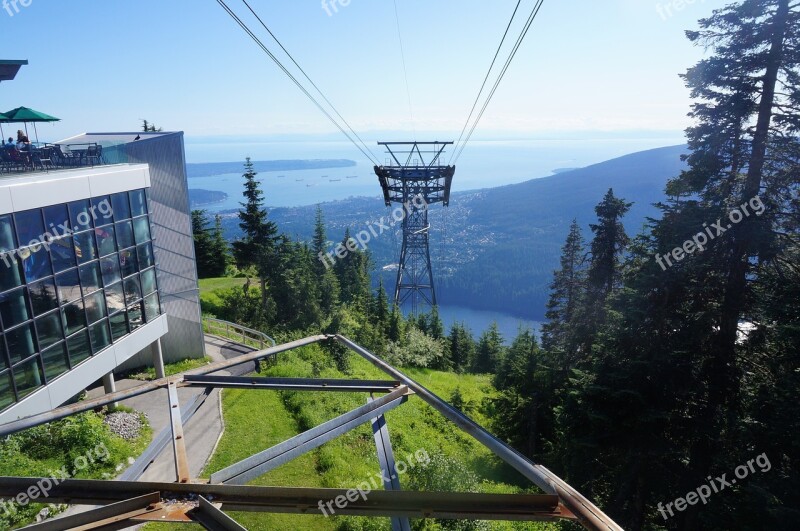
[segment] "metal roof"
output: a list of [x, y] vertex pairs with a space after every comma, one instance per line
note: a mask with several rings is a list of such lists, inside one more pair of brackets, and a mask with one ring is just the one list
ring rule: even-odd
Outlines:
[[13, 80], [16, 76], [21, 67], [28, 64], [28, 60], [0, 60], [0, 82]]

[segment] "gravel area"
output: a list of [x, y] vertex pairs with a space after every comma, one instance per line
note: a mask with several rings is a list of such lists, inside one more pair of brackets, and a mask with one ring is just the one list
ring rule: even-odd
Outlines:
[[105, 417], [104, 422], [111, 430], [112, 432], [126, 440], [135, 440], [141, 435], [142, 427], [142, 422], [139, 414], [123, 412], [114, 412]]

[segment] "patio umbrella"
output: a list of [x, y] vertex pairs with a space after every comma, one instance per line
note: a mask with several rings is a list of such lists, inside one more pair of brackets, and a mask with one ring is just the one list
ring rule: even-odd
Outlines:
[[33, 123], [36, 135], [36, 139], [38, 144], [38, 132], [36, 129], [36, 123], [41, 122], [51, 122], [60, 121], [60, 119], [38, 111], [25, 107], [18, 107], [18, 108], [2, 113], [6, 116], [5, 123], [24, 123], [25, 125], [27, 136], [27, 123]]
[[4, 133], [2, 129], [2, 123], [5, 123], [8, 119], [8, 117], [4, 114], [0, 113], [0, 140], [5, 143], [5, 138]]

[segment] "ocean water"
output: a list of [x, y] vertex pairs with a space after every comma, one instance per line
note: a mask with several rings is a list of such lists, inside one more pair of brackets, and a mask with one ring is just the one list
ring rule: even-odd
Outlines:
[[[285, 207], [309, 205], [357, 196], [381, 197], [380, 188], [371, 163], [348, 142], [238, 142], [225, 139], [213, 142], [197, 141], [186, 138], [186, 155], [188, 163], [242, 161], [249, 156], [252, 160], [321, 159], [350, 159], [357, 163], [356, 167], [273, 172], [263, 172], [259, 174], [265, 194], [266, 205], [273, 207]], [[487, 141], [471, 142], [458, 162], [453, 183], [453, 191], [464, 191], [508, 185], [551, 175], [558, 169], [583, 167], [635, 152], [682, 143], [681, 137], [676, 136], [660, 138], [602, 139]], [[228, 194], [228, 200], [202, 207], [212, 212], [239, 208], [243, 183], [241, 173], [189, 178], [189, 188], [221, 191]], [[379, 160], [383, 162], [388, 155], [381, 155]], [[378, 155], [378, 145], [373, 151]]]
[[489, 328], [493, 323], [497, 324], [505, 344], [511, 344], [517, 335], [520, 329], [530, 329], [539, 338], [542, 323], [515, 317], [504, 313], [471, 309], [459, 306], [443, 305], [438, 308], [444, 327], [447, 334], [454, 323], [461, 323], [465, 325], [471, 330], [473, 337], [477, 340], [483, 332]]

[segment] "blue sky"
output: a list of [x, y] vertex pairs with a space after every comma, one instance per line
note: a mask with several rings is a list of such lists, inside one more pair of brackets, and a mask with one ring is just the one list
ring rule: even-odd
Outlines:
[[[240, 30], [214, 0], [110, 1], [20, 0], [0, 11], [1, 59], [29, 59], [14, 82], [0, 82], [0, 112], [23, 104], [60, 117], [64, 121], [39, 128], [41, 140], [55, 140], [85, 131], [135, 130], [144, 117], [169, 130], [184, 130], [189, 137], [224, 135], [322, 135], [336, 130]], [[704, 54], [685, 39], [684, 31], [727, 2], [723, 0], [547, 0], [482, 122], [478, 137], [538, 137], [683, 130], [688, 123], [689, 95], [678, 76]], [[514, 6], [516, 0], [397, 0], [407, 62], [414, 121], [412, 125], [403, 75], [392, 0], [354, 0], [329, 15], [318, 0], [250, 0], [252, 4], [352, 125], [370, 139], [381, 131], [417, 132], [418, 139], [439, 139], [458, 135]], [[271, 48], [278, 49], [250, 17], [244, 17]], [[242, 17], [247, 11], [241, 0], [227, 0]], [[523, 12], [528, 13], [534, 0], [523, 0]]]

